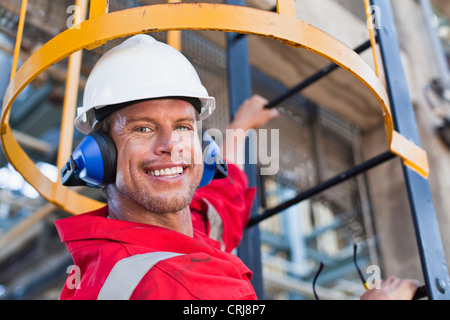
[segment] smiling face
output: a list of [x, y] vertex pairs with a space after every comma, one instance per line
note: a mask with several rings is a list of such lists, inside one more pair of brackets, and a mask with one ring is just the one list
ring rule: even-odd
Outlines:
[[196, 112], [193, 106], [186, 101], [170, 99], [159, 99], [140, 102], [117, 111], [111, 119], [110, 134], [116, 145], [117, 151], [117, 174], [115, 183], [106, 188], [116, 188], [114, 201], [124, 201], [157, 214], [175, 213], [187, 207], [190, 203], [202, 177], [203, 165], [201, 161], [193, 161], [202, 155], [201, 145], [198, 137], [196, 123]]

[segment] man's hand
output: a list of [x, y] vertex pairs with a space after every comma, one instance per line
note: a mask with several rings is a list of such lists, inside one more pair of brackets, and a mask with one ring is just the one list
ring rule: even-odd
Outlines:
[[393, 277], [389, 277], [382, 282], [379, 289], [374, 288], [367, 291], [361, 296], [361, 300], [411, 300], [413, 297], [416, 291], [421, 284], [418, 280], [410, 279], [400, 279]]
[[243, 129], [244, 131], [250, 129], [257, 129], [263, 126], [270, 120], [277, 117], [279, 114], [278, 110], [274, 108], [272, 109], [264, 109], [264, 107], [268, 102], [268, 100], [258, 95], [254, 95], [250, 98], [245, 100], [239, 108], [235, 115], [233, 120], [228, 127], [230, 129]]
[[229, 163], [233, 163], [242, 169], [244, 164], [245, 156], [244, 148], [245, 144], [245, 137], [251, 129], [257, 129], [265, 125], [270, 120], [278, 117], [279, 113], [277, 109], [264, 109], [264, 107], [269, 101], [258, 95], [253, 95], [251, 98], [247, 99], [243, 102], [234, 116], [233, 120], [227, 128], [225, 137], [221, 151], [221, 156]]

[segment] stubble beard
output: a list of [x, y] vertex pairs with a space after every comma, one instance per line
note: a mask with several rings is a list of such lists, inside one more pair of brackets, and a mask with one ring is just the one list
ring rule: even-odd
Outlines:
[[148, 189], [138, 189], [139, 183], [134, 183], [134, 189], [125, 184], [117, 185], [117, 189], [125, 196], [147, 210], [155, 214], [161, 215], [173, 213], [176, 213], [184, 209], [190, 205], [200, 182], [202, 171], [195, 167], [195, 178], [194, 178], [184, 194], [176, 193], [177, 194], [159, 195], [151, 194]]

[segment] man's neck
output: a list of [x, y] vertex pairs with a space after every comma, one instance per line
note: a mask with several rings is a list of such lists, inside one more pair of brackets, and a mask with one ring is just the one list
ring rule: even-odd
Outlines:
[[157, 226], [162, 227], [193, 237], [193, 230], [190, 210], [189, 206], [175, 213], [154, 213], [141, 206], [131, 199], [127, 198], [124, 199], [123, 195], [117, 195], [115, 196], [109, 197], [108, 204], [108, 217], [114, 219], [134, 222]]

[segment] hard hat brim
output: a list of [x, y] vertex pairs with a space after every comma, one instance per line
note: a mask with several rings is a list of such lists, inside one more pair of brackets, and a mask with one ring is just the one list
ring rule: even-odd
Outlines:
[[[97, 106], [79, 114], [75, 119], [75, 126], [81, 133], [88, 134], [94, 130], [95, 125], [99, 122], [103, 120], [109, 115], [123, 108], [146, 100], [163, 99], [178, 99], [186, 101], [192, 104], [193, 106], [199, 114], [199, 120], [202, 121], [208, 118], [215, 110], [215, 97], [199, 97], [177, 96], [166, 96], [164, 97], [160, 97], [127, 101], [112, 105]], [[198, 100], [197, 104], [194, 99]], [[82, 107], [78, 108], [82, 110]]]

